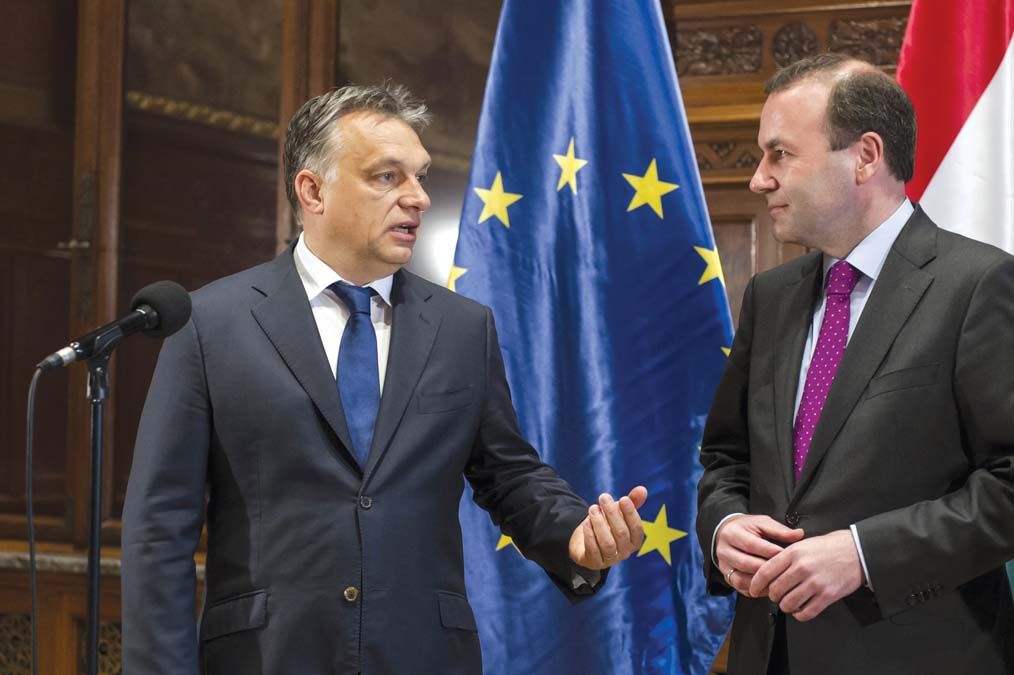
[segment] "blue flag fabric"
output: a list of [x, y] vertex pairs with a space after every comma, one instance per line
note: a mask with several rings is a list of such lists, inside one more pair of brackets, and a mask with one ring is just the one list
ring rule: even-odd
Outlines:
[[732, 599], [707, 597], [694, 527], [699, 446], [704, 422], [731, 343], [732, 329], [725, 289], [658, 0], [506, 1], [502, 9], [449, 287], [493, 308], [514, 400], [524, 432], [546, 460], [590, 502], [605, 490], [618, 496], [643, 483], [650, 493], [642, 512], [647, 538], [639, 553], [613, 570], [598, 595], [573, 607], [536, 566], [525, 560], [466, 494], [462, 507], [468, 589], [477, 617], [487, 674], [546, 674], [707, 673], [730, 623]]

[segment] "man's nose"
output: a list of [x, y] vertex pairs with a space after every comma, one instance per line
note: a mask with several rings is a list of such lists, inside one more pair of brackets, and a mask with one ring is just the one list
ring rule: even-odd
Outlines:
[[772, 191], [776, 188], [776, 183], [772, 177], [767, 172], [763, 159], [755, 171], [749, 183], [749, 188], [752, 192], [760, 194]]
[[402, 204], [407, 207], [418, 209], [420, 212], [424, 212], [430, 207], [431, 201], [426, 191], [418, 179], [412, 179], [408, 188], [402, 199]]

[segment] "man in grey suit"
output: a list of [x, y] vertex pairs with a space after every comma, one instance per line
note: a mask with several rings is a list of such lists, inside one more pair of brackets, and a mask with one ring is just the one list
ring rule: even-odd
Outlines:
[[939, 229], [903, 192], [913, 168], [916, 120], [908, 97], [893, 80], [869, 65], [839, 55], [822, 55], [787, 66], [769, 81], [758, 134], [763, 156], [750, 188], [766, 198], [776, 238], [816, 249], [809, 254], [754, 277], [745, 292], [738, 332], [707, 423], [703, 441], [698, 526], [711, 592], [738, 593], [729, 664], [729, 674], [997, 674], [1014, 672], [1014, 612], [1002, 563], [1014, 555], [1014, 259], [1002, 251]]
[[[461, 534], [457, 516], [465, 478], [495, 523], [574, 601], [597, 590], [607, 568], [639, 549], [644, 536], [637, 510], [647, 497], [642, 486], [617, 501], [605, 493], [590, 509], [520, 436], [490, 309], [405, 272], [429, 198], [422, 185], [431, 161], [417, 134], [428, 118], [425, 108], [399, 86], [347, 87], [311, 99], [294, 115], [286, 134], [285, 179], [289, 199], [304, 228], [298, 240], [275, 260], [213, 283], [193, 294], [193, 316], [185, 328], [164, 343], [142, 415], [124, 510], [122, 540], [123, 660], [126, 673], [369, 673], [481, 673], [477, 628], [465, 592]], [[195, 622], [195, 551], [207, 510], [206, 596], [199, 629]]]

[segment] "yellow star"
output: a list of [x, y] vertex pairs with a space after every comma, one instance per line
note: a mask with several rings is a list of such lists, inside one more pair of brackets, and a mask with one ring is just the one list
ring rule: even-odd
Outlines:
[[726, 347], [722, 347], [721, 349], [725, 356], [727, 357], [729, 356], [731, 352], [731, 348]]
[[484, 203], [484, 207], [479, 217], [478, 223], [480, 224], [494, 215], [500, 220], [505, 227], [510, 227], [508, 213], [508, 207], [521, 199], [523, 195], [505, 192], [503, 188], [501, 173], [497, 172], [493, 183], [490, 189], [472, 188]]
[[662, 196], [677, 189], [677, 184], [665, 182], [658, 179], [656, 160], [653, 158], [644, 176], [623, 173], [623, 176], [636, 191], [627, 209], [628, 213], [645, 204], [649, 205], [659, 218], [664, 218], [661, 200]]
[[557, 188], [559, 192], [564, 185], [569, 185], [574, 195], [577, 191], [576, 176], [578, 171], [582, 169], [588, 162], [585, 160], [577, 158], [574, 153], [574, 138], [571, 137], [568, 149], [566, 155], [553, 155], [555, 160], [561, 168], [561, 173]]
[[699, 286], [713, 279], [718, 279], [724, 288], [725, 284], [724, 277], [717, 249], [710, 249], [694, 246], [697, 253], [703, 258], [707, 265], [698, 282]]
[[508, 535], [501, 534], [500, 538], [496, 546], [496, 551], [500, 551], [508, 546], [513, 546], [520, 553], [513, 541], [512, 538], [507, 536]]
[[686, 532], [671, 528], [668, 525], [665, 505], [662, 505], [655, 522], [642, 520], [645, 536], [644, 542], [638, 553], [638, 558], [652, 551], [658, 551], [668, 565], [672, 565], [671, 559], [670, 544], [675, 541], [686, 536]]
[[456, 292], [456, 281], [468, 271], [467, 268], [458, 267], [452, 264], [446, 286], [450, 291]]

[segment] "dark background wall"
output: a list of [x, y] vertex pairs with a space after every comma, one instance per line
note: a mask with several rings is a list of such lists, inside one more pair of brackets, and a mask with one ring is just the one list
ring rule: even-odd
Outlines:
[[[500, 6], [496, 0], [182, 0], [5, 0], [0, 12], [0, 673], [28, 673], [28, 597], [25, 567], [24, 428], [26, 388], [35, 362], [70, 339], [126, 311], [133, 292], [150, 281], [171, 277], [190, 289], [272, 257], [295, 234], [278, 173], [280, 129], [303, 100], [336, 84], [396, 79], [429, 102], [436, 121], [422, 138], [436, 161], [429, 186], [433, 200], [411, 268], [442, 283], [449, 268]], [[803, 252], [774, 242], [762, 203], [746, 189], [759, 155], [755, 140], [765, 80], [777, 67], [802, 56], [829, 49], [863, 56], [893, 73], [910, 0], [662, 0], [734, 316], [738, 315], [741, 292], [751, 275]], [[80, 670], [84, 607], [84, 549], [87, 539], [89, 425], [83, 368], [47, 376], [41, 387], [35, 454], [35, 510], [43, 557], [41, 634], [44, 673], [71, 673]], [[107, 420], [103, 543], [108, 547], [103, 584], [102, 672], [119, 673], [118, 539], [120, 515], [137, 422], [159, 343], [138, 338], [121, 345], [114, 360]]]

